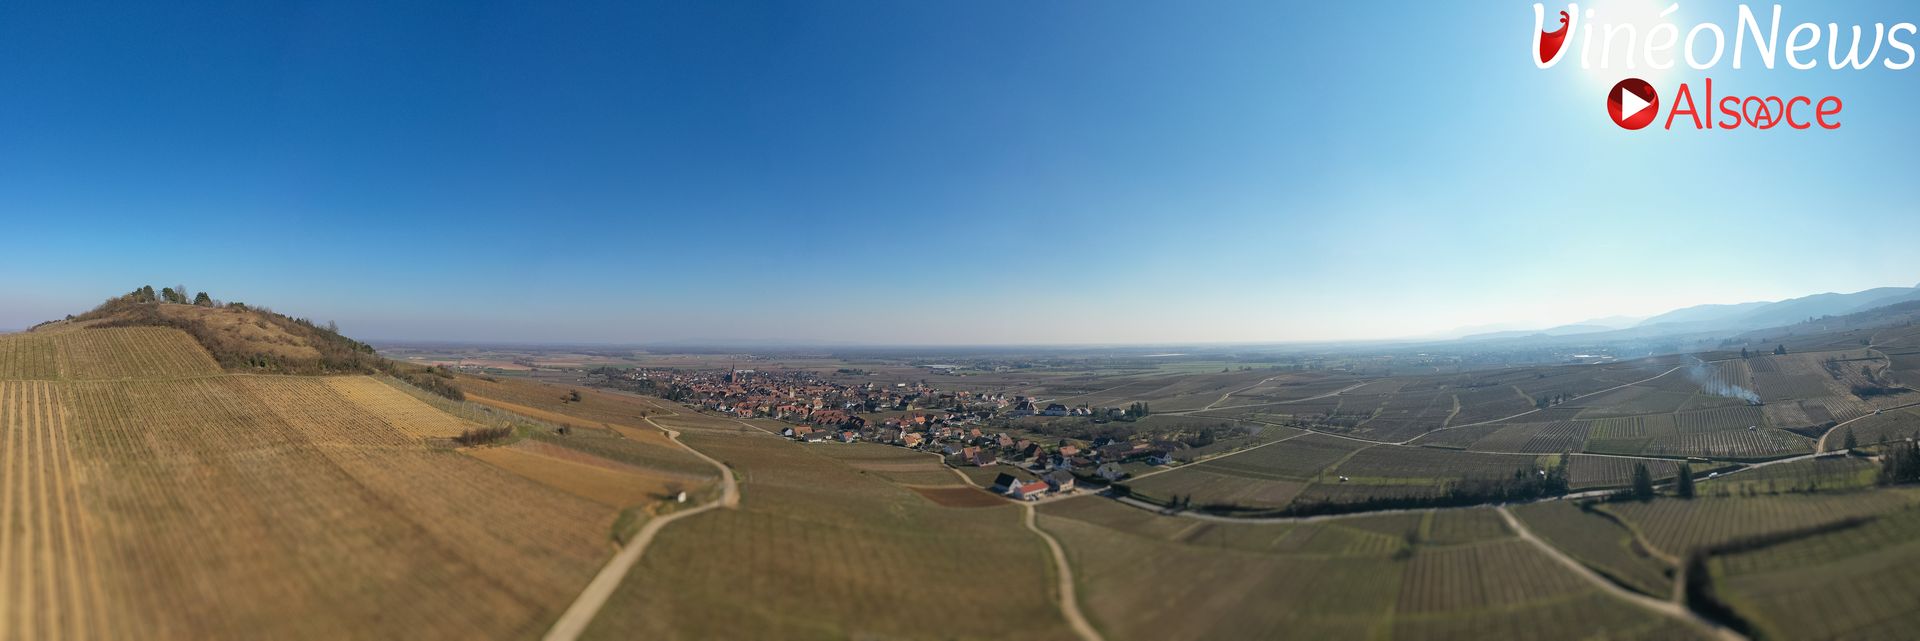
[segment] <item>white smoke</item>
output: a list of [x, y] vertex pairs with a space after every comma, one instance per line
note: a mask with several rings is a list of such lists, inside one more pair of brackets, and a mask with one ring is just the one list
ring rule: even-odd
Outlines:
[[1761, 404], [1760, 396], [1754, 391], [1723, 378], [1716, 367], [1694, 357], [1693, 363], [1687, 370], [1687, 376], [1705, 392], [1719, 396], [1742, 399], [1751, 404]]

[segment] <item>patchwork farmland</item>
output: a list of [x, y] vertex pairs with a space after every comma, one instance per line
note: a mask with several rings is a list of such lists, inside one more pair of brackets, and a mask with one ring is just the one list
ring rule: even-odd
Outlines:
[[[1504, 635], [1574, 637], [1605, 627], [1613, 638], [1706, 638], [1703, 632], [1678, 619], [1650, 617], [1633, 605], [1605, 594], [1489, 519], [1491, 510], [1431, 513], [1404, 517], [1355, 517], [1305, 524], [1210, 524], [1148, 514], [1103, 501], [1077, 500], [1042, 506], [1041, 526], [1063, 539], [1095, 621], [1110, 639], [1262, 638], [1277, 635], [1303, 635], [1316, 638], [1362, 638], [1374, 635], [1416, 639], [1470, 639]], [[1247, 608], [1237, 599], [1207, 597], [1226, 594], [1261, 594], [1289, 608]], [[1187, 616], [1172, 618], [1157, 615], [1167, 598], [1185, 604]]]

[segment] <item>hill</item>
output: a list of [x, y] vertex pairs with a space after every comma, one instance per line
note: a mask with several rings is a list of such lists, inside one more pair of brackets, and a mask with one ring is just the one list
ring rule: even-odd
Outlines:
[[31, 333], [40, 335], [115, 328], [169, 328], [187, 334], [223, 371], [307, 375], [386, 373], [450, 399], [461, 400], [463, 395], [447, 370], [402, 364], [380, 357], [370, 345], [341, 335], [337, 328], [239, 302], [221, 303], [202, 293], [193, 303], [167, 289], [164, 295], [154, 295], [150, 286], [108, 300], [88, 312], [34, 327]]
[[199, 304], [170, 301], [145, 295], [149, 287], [107, 300], [86, 313], [36, 327], [32, 331], [38, 333], [121, 327], [170, 327], [191, 335], [223, 368], [232, 371], [267, 371], [283, 373], [370, 373], [377, 371], [379, 359], [371, 346], [339, 335], [337, 329], [242, 303], [220, 304], [205, 296]]
[[[435, 396], [379, 372], [397, 369], [330, 329], [254, 307], [153, 301], [127, 295], [74, 317], [0, 339], [0, 639], [131, 638], [163, 639], [532, 638], [546, 630], [610, 555], [612, 541], [645, 520], [682, 488], [698, 498], [717, 476], [686, 451], [655, 433], [642, 441], [587, 422], [562, 429], [545, 420]], [[492, 434], [490, 447], [461, 447], [476, 434]], [[527, 396], [560, 396], [561, 390], [528, 390]]]
[[1920, 299], [1920, 287], [1887, 287], [1848, 293], [1824, 293], [1773, 302], [1753, 302], [1729, 305], [1702, 305], [1676, 310], [1649, 318], [1637, 326], [1642, 328], [1665, 327], [1676, 329], [1723, 329], [1746, 330], [1793, 324], [1810, 319], [1851, 314], [1876, 308]]

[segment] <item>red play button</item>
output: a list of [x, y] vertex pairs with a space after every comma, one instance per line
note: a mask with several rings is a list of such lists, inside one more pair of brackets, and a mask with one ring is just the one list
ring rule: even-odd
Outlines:
[[1637, 130], [1647, 127], [1655, 120], [1659, 112], [1659, 96], [1651, 85], [1642, 79], [1628, 78], [1617, 83], [1608, 94], [1607, 103], [1608, 113], [1617, 125], [1627, 130]]

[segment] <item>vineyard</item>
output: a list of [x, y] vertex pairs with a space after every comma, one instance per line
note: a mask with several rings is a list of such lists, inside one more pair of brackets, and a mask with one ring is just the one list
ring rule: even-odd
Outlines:
[[[644, 418], [670, 413], [659, 401], [632, 395], [579, 386], [569, 387], [504, 376], [490, 377], [460, 375], [455, 383], [478, 402], [560, 425], [630, 428], [621, 430], [625, 434], [638, 438], [633, 431], [655, 436], [658, 443], [659, 432], [644, 422]], [[572, 393], [578, 393], [580, 400], [572, 400]]]
[[1610, 456], [1596, 456], [1576, 455], [1569, 461], [1568, 470], [1569, 480], [1574, 488], [1579, 489], [1614, 487], [1625, 487], [1630, 483], [1635, 465], [1639, 464], [1647, 466], [1654, 479], [1659, 480], [1671, 478], [1677, 473], [1678, 464], [1671, 461], [1644, 459], [1633, 459]]
[[1589, 590], [1590, 586], [1532, 545], [1515, 539], [1492, 542], [1419, 549], [1406, 569], [1396, 611], [1413, 614], [1509, 607], [1540, 599], [1549, 599]]
[[[1842, 429], [1852, 431], [1858, 443], [1865, 446], [1920, 437], [1920, 408], [1902, 408], [1904, 409], [1887, 410], [1851, 423]], [[1841, 445], [1843, 436], [1835, 435], [1828, 440], [1828, 449], [1838, 449]]]
[[1431, 448], [1399, 447], [1371, 447], [1357, 453], [1335, 467], [1331, 473], [1355, 479], [1418, 479], [1436, 482], [1447, 480], [1472, 478], [1497, 479], [1510, 477], [1517, 470], [1533, 471], [1538, 462], [1537, 457], [1528, 455], [1509, 455], [1451, 451]]
[[0, 381], [0, 424], [6, 428], [0, 480], [0, 638], [257, 638], [314, 639], [385, 637], [454, 638], [533, 636], [543, 629], [604, 558], [610, 511], [434, 446], [425, 440], [457, 434], [467, 424], [373, 379], [219, 375], [210, 358], [180, 331], [141, 328], [68, 332], [0, 338], [6, 375], [52, 379]]
[[0, 427], [4, 427], [4, 462], [0, 464], [0, 639], [77, 638], [123, 636], [133, 632], [117, 614], [122, 607], [103, 584], [100, 536], [97, 525], [85, 516], [81, 493], [88, 471], [75, 461], [73, 429], [63, 388], [50, 382], [0, 382]]
[[1280, 480], [1310, 480], [1330, 466], [1367, 447], [1366, 443], [1329, 436], [1309, 434], [1223, 458], [1198, 464], [1192, 468], [1215, 473], [1257, 479]]
[[[1075, 500], [1042, 505], [1041, 526], [1063, 541], [1081, 587], [1083, 606], [1106, 637], [1115, 641], [1230, 638], [1376, 638], [1456, 640], [1518, 638], [1694, 639], [1699, 634], [1676, 620], [1660, 617], [1602, 593], [1533, 546], [1514, 537], [1497, 514], [1487, 508], [1342, 518], [1303, 524], [1226, 524], [1167, 517], [1105, 501]], [[1179, 603], [1181, 616], [1166, 616], [1167, 603]], [[1247, 607], [1246, 595], [1259, 595], [1262, 607]]]
[[1424, 521], [1425, 531], [1420, 538], [1424, 542], [1445, 545], [1467, 543], [1504, 538], [1513, 535], [1495, 510], [1486, 508], [1439, 510], [1427, 513]]
[[1232, 506], [1244, 508], [1281, 508], [1291, 503], [1308, 484], [1304, 481], [1262, 478], [1252, 478], [1236, 474], [1215, 473], [1205, 463], [1155, 475], [1129, 484], [1137, 494], [1163, 501], [1175, 497], [1185, 497], [1197, 506]]
[[1735, 498], [1665, 499], [1607, 504], [1596, 508], [1615, 514], [1638, 530], [1652, 546], [1671, 555], [1680, 556], [1705, 547], [1753, 536], [1830, 524], [1853, 518], [1877, 515], [1905, 509], [1920, 501], [1920, 494], [1905, 490], [1884, 490], [1841, 494], [1800, 494]]
[[1681, 413], [1674, 415], [1673, 423], [1680, 434], [1695, 434], [1727, 430], [1743, 430], [1749, 427], [1764, 426], [1761, 410], [1754, 406], [1738, 406]]
[[710, 511], [675, 523], [661, 533], [586, 632], [589, 638], [709, 638], [754, 639], [809, 637], [895, 638], [927, 636], [930, 630], [943, 637], [980, 638], [1018, 632], [1023, 637], [1053, 639], [1072, 637], [1051, 600], [1046, 549], [1041, 541], [1021, 526], [1021, 509], [1008, 503], [993, 507], [944, 507], [916, 493], [817, 452], [822, 450], [760, 433], [686, 433], [688, 444], [736, 468], [742, 485], [740, 509]]
[[55, 333], [0, 336], [0, 380], [93, 380], [201, 376], [221, 373], [218, 364], [186, 333], [174, 329], [140, 327], [78, 330]]
[[1920, 511], [1910, 509], [1884, 516], [1864, 525], [1747, 551], [1714, 557], [1708, 565], [1722, 599], [1732, 603], [1739, 615], [1755, 624], [1769, 639], [1849, 639], [1908, 638], [1920, 620], [1920, 613], [1911, 606], [1920, 599], [1920, 543], [1911, 535], [1920, 525]]
[[[286, 379], [264, 388], [247, 376], [171, 383], [93, 384], [75, 387], [75, 413], [94, 438], [85, 448], [102, 465], [112, 465], [114, 482], [102, 488], [102, 510], [116, 566], [130, 569], [114, 581], [144, 625], [161, 637], [299, 637], [381, 636], [386, 629], [427, 636], [512, 635], [535, 631], [565, 603], [564, 595], [590, 576], [602, 554], [608, 512], [450, 452], [431, 451], [372, 411], [342, 401], [323, 379]], [[322, 602], [330, 615], [323, 624], [288, 616], [287, 608]], [[286, 420], [291, 407], [302, 407], [297, 420]], [[410, 604], [404, 611], [392, 611], [394, 600]], [[469, 586], [457, 594], [444, 590], [451, 585]], [[158, 513], [149, 506], [174, 506]]]
[[1605, 516], [1589, 512], [1567, 501], [1549, 501], [1517, 507], [1514, 512], [1535, 534], [1589, 567], [1634, 590], [1659, 598], [1667, 598], [1673, 591], [1672, 567], [1634, 544], [1633, 534]]
[[1496, 424], [1456, 428], [1432, 432], [1418, 438], [1413, 443], [1418, 445], [1444, 449], [1466, 449], [1487, 436], [1510, 427]]
[[1709, 457], [1719, 459], [1766, 459], [1811, 453], [1814, 441], [1782, 430], [1766, 429], [1751, 431], [1743, 429], [1667, 436], [1651, 440], [1640, 452], [1648, 455]]
[[1470, 449], [1477, 451], [1549, 454], [1581, 451], [1584, 447], [1592, 423], [1585, 421], [1561, 421], [1547, 424], [1525, 423], [1505, 426], [1472, 443]]
[[961, 479], [936, 456], [903, 448], [869, 443], [830, 443], [814, 448], [813, 452], [838, 460], [858, 470], [877, 475], [897, 483], [920, 486], [944, 486], [962, 484]]
[[1717, 495], [1728, 494], [1826, 491], [1867, 488], [1874, 484], [1879, 472], [1879, 465], [1870, 459], [1847, 456], [1830, 456], [1759, 467], [1701, 485], [1701, 492]]

